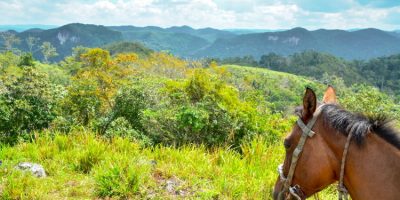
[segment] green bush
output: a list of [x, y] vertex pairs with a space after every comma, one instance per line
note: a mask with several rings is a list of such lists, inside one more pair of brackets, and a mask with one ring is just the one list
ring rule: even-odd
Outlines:
[[181, 145], [189, 143], [202, 144], [209, 146], [217, 146], [226, 145], [238, 147], [243, 138], [262, 132], [256, 125], [255, 118], [257, 116], [256, 109], [246, 102], [241, 100], [237, 90], [233, 87], [225, 83], [217, 74], [213, 74], [203, 69], [195, 69], [193, 74], [187, 80], [168, 81], [158, 94], [164, 96], [159, 103], [152, 106], [143, 111], [143, 118], [142, 122], [146, 134], [156, 143], [172, 144]]
[[151, 145], [152, 143], [151, 139], [141, 132], [134, 129], [132, 127], [128, 120], [127, 120], [123, 117], [119, 117], [111, 122], [109, 126], [103, 135], [105, 137], [110, 139], [116, 137], [128, 138], [129, 140], [133, 141], [137, 141], [143, 144], [144, 145]]
[[61, 91], [57, 90], [55, 86], [50, 83], [47, 75], [39, 72], [34, 67], [25, 67], [22, 71], [22, 75], [16, 78], [11, 76], [7, 77], [3, 77], [3, 91], [0, 95], [0, 111], [1, 115], [0, 120], [0, 131], [11, 138], [15, 138], [20, 135], [22, 136], [32, 131], [47, 128], [57, 115], [59, 98], [62, 98]]
[[26, 53], [22, 55], [20, 59], [20, 61], [18, 65], [19, 66], [32, 66], [36, 65], [34, 63], [34, 59], [31, 53]]
[[122, 88], [118, 93], [115, 98], [115, 104], [113, 108], [113, 118], [122, 117], [129, 122], [133, 129], [139, 131], [144, 132], [142, 122], [143, 114], [143, 110], [150, 106], [151, 100], [145, 91], [143, 87], [138, 86], [134, 85], [136, 86], [126, 87]]

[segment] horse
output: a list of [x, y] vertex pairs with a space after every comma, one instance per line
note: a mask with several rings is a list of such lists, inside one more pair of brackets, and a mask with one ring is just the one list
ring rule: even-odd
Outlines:
[[332, 184], [338, 182], [339, 199], [347, 199], [347, 194], [354, 200], [400, 200], [400, 135], [391, 126], [390, 120], [378, 115], [373, 117], [352, 113], [340, 107], [337, 101], [336, 93], [333, 87], [329, 86], [324, 93], [322, 103], [317, 103], [316, 95], [312, 89], [306, 88], [303, 100], [303, 106], [296, 107], [295, 112], [299, 117], [291, 132], [284, 140], [284, 146], [286, 150], [285, 160], [278, 168], [279, 174], [273, 192], [273, 200], [294, 199], [305, 199], [317, 193]]

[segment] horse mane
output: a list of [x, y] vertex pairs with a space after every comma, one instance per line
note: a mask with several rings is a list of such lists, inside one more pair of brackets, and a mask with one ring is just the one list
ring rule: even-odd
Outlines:
[[389, 143], [393, 145], [398, 149], [400, 149], [400, 135], [390, 124], [391, 120], [384, 115], [372, 116], [367, 116], [363, 114], [355, 114], [350, 112], [343, 109], [337, 105], [329, 104], [322, 107], [322, 115], [325, 119], [324, 121], [328, 123], [332, 127], [342, 134], [346, 136], [351, 133], [354, 141], [360, 146], [365, 142], [365, 136], [369, 133], [374, 133]]

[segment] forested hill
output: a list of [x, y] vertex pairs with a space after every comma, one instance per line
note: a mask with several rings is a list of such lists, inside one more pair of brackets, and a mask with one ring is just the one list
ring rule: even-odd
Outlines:
[[[112, 30], [103, 26], [92, 25], [84, 24], [69, 24], [57, 28], [45, 30], [39, 29], [32, 29], [16, 34], [16, 35], [21, 41], [16, 47], [24, 51], [32, 51], [34, 56], [39, 59], [42, 59], [42, 54], [40, 50], [40, 45], [44, 42], [50, 42], [56, 49], [58, 56], [56, 56], [52, 59], [58, 61], [64, 59], [64, 57], [71, 55], [73, 48], [77, 46], [93, 47], [97, 47], [105, 45], [114, 42], [123, 40], [122, 34], [120, 32]], [[30, 37], [39, 39], [34, 46], [30, 49], [26, 41]]]
[[283, 55], [288, 55], [307, 50], [319, 51], [329, 53], [347, 59], [367, 59], [396, 53], [400, 53], [400, 38], [397, 33], [384, 31], [370, 28], [351, 32], [342, 30], [327, 30], [323, 29], [311, 31], [301, 28], [295, 28], [287, 31], [247, 34], [241, 35], [231, 38], [227, 38], [219, 39], [210, 46], [197, 53], [196, 56], [201, 57], [207, 56], [216, 57], [228, 57], [246, 55], [251, 55], [257, 58], [264, 54], [271, 53], [271, 52]]
[[[77, 46], [100, 47], [110, 43], [124, 41], [139, 42], [156, 51], [167, 51], [180, 57], [193, 58], [213, 57], [219, 58], [250, 55], [258, 59], [264, 54], [273, 53], [284, 55], [289, 55], [307, 50], [311, 50], [323, 52], [347, 59], [367, 59], [400, 53], [400, 34], [396, 32], [389, 32], [371, 28], [354, 31], [319, 29], [321, 30], [310, 31], [303, 28], [295, 28], [290, 30], [259, 33], [249, 33], [241, 34], [237, 32], [208, 28], [196, 29], [186, 26], [163, 28], [152, 26], [145, 27], [125, 26], [102, 26], [76, 23], [66, 25], [56, 28], [45, 30], [37, 28], [27, 30], [23, 32], [8, 31], [8, 33], [17, 35], [21, 43], [13, 45], [23, 51], [31, 50], [25, 41], [30, 37], [39, 38], [38, 47], [44, 42], [50, 42], [56, 49], [58, 56], [52, 58], [53, 61], [58, 61], [71, 54], [72, 48]], [[41, 60], [42, 56], [39, 49], [33, 47], [34, 56]], [[0, 36], [0, 46], [4, 47], [4, 38]]]
[[125, 26], [114, 26], [110, 27], [113, 30], [119, 31], [123, 34], [124, 40], [129, 41], [136, 41], [140, 42], [144, 44], [150, 48], [159, 51], [166, 50], [172, 53], [182, 57], [192, 57], [200, 50], [205, 48], [209, 46], [216, 40], [220, 38], [231, 38], [235, 36], [235, 34], [230, 32], [216, 29], [209, 28], [199, 29], [194, 29], [188, 26], [176, 26], [168, 28], [163, 28], [152, 26], [145, 27]]
[[260, 60], [256, 61], [253, 57], [246, 56], [242, 57], [233, 57], [222, 59], [213, 59], [217, 62], [223, 64], [232, 64], [245, 65], [270, 69], [283, 72], [310, 77], [325, 83], [333, 76], [342, 78], [346, 85], [358, 84], [363, 83], [372, 85], [389, 94], [393, 94], [398, 96], [397, 99], [400, 99], [400, 54], [396, 54], [388, 56], [384, 56], [367, 60], [354, 60], [350, 61], [334, 56], [330, 54], [313, 51], [303, 51], [305, 52], [295, 53], [288, 56], [284, 56], [273, 53], [271, 53], [261, 56]]

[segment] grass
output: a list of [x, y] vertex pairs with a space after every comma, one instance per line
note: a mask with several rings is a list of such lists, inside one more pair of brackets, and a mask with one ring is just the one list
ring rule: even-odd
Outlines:
[[[1, 181], [0, 185], [1, 199], [95, 199], [100, 198], [123, 199], [271, 199], [271, 192], [277, 176], [276, 167], [283, 159], [284, 151], [280, 144], [268, 144], [261, 137], [242, 146], [243, 153], [239, 154], [235, 151], [223, 148], [219, 148], [211, 151], [202, 146], [190, 145], [178, 148], [161, 146], [146, 148], [137, 143], [121, 138], [115, 138], [111, 140], [104, 140], [89, 132], [80, 131], [67, 135], [44, 133], [38, 135], [35, 141], [30, 143], [20, 143], [12, 147], [8, 146], [1, 146], [0, 154], [3, 164], [0, 168]], [[49, 175], [45, 178], [37, 178], [25, 173], [15, 170], [14, 166], [23, 161], [36, 162], [43, 165]], [[322, 199], [336, 199], [335, 191], [331, 188], [321, 194]]]

